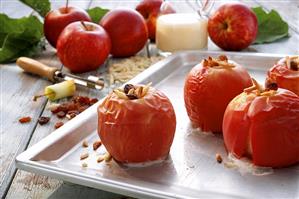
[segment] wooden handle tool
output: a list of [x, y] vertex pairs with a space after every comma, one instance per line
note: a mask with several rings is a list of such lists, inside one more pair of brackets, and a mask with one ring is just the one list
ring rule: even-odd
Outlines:
[[21, 57], [17, 59], [16, 64], [20, 67], [25, 71], [34, 74], [38, 75], [42, 77], [46, 77], [48, 79], [53, 82], [61, 82], [67, 80], [73, 79], [76, 85], [78, 85], [82, 86], [99, 90], [103, 89], [104, 85], [104, 81], [98, 77], [90, 75], [87, 79], [82, 77], [70, 74], [62, 73], [59, 69], [54, 67], [50, 67], [42, 63], [30, 58], [25, 57]]
[[24, 71], [44, 77], [48, 79], [53, 82], [55, 82], [55, 72], [59, 70], [59, 69], [54, 67], [50, 67], [42, 63], [30, 58], [25, 57], [21, 57], [17, 59], [16, 64], [24, 70]]

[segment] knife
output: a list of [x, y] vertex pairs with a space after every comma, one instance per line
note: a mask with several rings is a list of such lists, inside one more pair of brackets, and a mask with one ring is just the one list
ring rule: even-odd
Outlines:
[[21, 57], [17, 59], [16, 64], [26, 72], [44, 77], [53, 82], [61, 82], [67, 80], [73, 79], [74, 80], [76, 85], [82, 86], [99, 90], [103, 89], [104, 85], [104, 81], [98, 77], [90, 75], [87, 79], [75, 75], [64, 73], [57, 68], [55, 67], [50, 67], [42, 63], [30, 58], [26, 57]]

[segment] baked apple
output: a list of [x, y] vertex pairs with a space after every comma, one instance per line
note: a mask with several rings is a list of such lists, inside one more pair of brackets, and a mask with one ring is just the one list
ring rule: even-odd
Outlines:
[[287, 89], [293, 92], [298, 95], [299, 95], [299, 56], [293, 56], [291, 57], [287, 57], [280, 60], [268, 71], [268, 76], [266, 80], [265, 86], [272, 85], [270, 84], [275, 83], [279, 86], [278, 87]]
[[223, 133], [225, 145], [228, 152], [233, 154], [236, 158], [247, 157], [253, 160], [253, 164], [258, 166], [278, 168], [279, 167], [285, 167], [299, 162], [299, 97], [292, 92], [285, 89], [277, 89], [272, 83], [270, 90], [268, 89], [264, 90], [255, 82], [254, 86], [244, 90], [245, 91], [233, 99], [229, 104], [225, 112], [223, 123]]
[[202, 131], [222, 132], [222, 125], [223, 115], [227, 105], [236, 95], [240, 94], [243, 90], [251, 85], [251, 79], [245, 68], [238, 64], [228, 59], [226, 56], [222, 55], [218, 59], [212, 58], [205, 59], [199, 64], [194, 67], [187, 76], [184, 88], [184, 95], [185, 105], [189, 117], [194, 127], [200, 127]]
[[172, 105], [168, 98], [160, 91], [148, 85], [147, 86], [126, 84], [124, 88], [117, 89], [110, 93], [98, 107], [98, 133], [104, 146], [116, 161], [123, 163], [141, 163], [150, 161], [161, 160], [167, 157], [174, 137], [176, 126], [176, 119], [174, 110]]

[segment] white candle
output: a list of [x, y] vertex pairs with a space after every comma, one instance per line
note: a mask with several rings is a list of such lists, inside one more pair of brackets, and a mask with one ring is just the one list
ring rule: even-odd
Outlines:
[[179, 14], [169, 14], [160, 16], [157, 21], [156, 30], [156, 44], [159, 49], [166, 52], [172, 52], [182, 50], [196, 50], [201, 49], [207, 47], [208, 36], [207, 29], [207, 19], [200, 18], [198, 14], [185, 14], [181, 13]]

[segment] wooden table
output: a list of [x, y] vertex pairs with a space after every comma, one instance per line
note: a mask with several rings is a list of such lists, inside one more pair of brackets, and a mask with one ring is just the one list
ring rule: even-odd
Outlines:
[[[36, 102], [32, 102], [32, 96], [43, 91], [43, 88], [51, 83], [44, 79], [23, 73], [22, 70], [17, 67], [15, 63], [0, 65], [1, 111], [1, 135], [0, 144], [1, 148], [0, 155], [1, 164], [0, 171], [0, 197], [3, 198], [106, 198], [123, 198], [123, 196], [65, 182], [55, 179], [30, 173], [16, 169], [14, 162], [16, 156], [23, 151], [49, 134], [54, 130], [53, 126], [57, 120], [56, 117], [52, 117], [49, 124], [42, 126], [37, 123], [37, 119], [41, 116], [51, 116], [51, 113], [45, 108], [49, 102], [45, 99], [41, 99]], [[287, 54], [299, 54], [299, 0], [294, 0], [276, 1], [254, 0], [249, 2], [244, 0], [245, 3], [250, 6], [262, 6], [267, 10], [276, 9], [288, 23], [290, 27], [289, 33], [291, 37], [271, 44], [257, 45], [250, 46], [246, 51], [266, 53]], [[71, 4], [85, 8], [100, 6], [112, 9], [118, 7], [129, 7], [134, 8], [139, 1], [100, 1], [86, 0], [84, 1], [70, 1]], [[16, 0], [0, 0], [0, 10], [12, 17], [21, 17], [29, 14], [33, 11]], [[37, 59], [42, 62], [54, 67], [64, 68], [57, 58], [55, 53], [55, 49], [47, 46], [47, 50], [40, 55]], [[108, 87], [101, 92], [85, 89], [79, 89], [78, 94], [100, 98], [106, 95], [111, 89]], [[180, 12], [187, 11], [191, 12], [192, 10], [185, 1], [172, 1]], [[20, 124], [17, 119], [23, 116], [32, 116], [32, 122], [25, 124]], [[52, 8], [56, 8], [64, 4], [66, 1], [52, 1]], [[210, 42], [208, 50], [220, 50]], [[150, 44], [150, 54], [156, 52], [154, 44]], [[92, 74], [99, 75], [99, 70], [94, 72], [80, 75], [85, 76]], [[221, 3], [217, 0], [216, 7]], [[119, 61], [111, 59], [108, 61]], [[144, 50], [140, 54], [144, 54]]]

